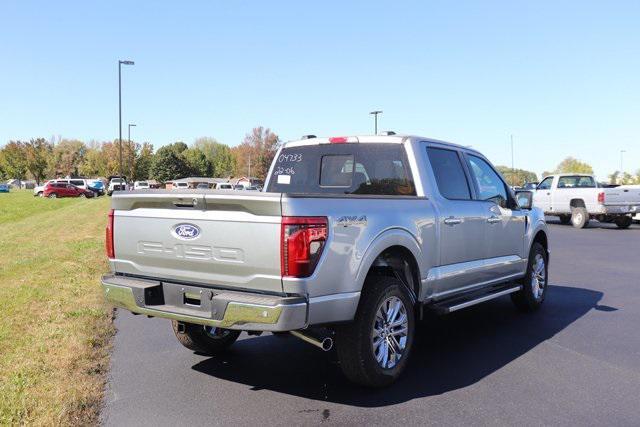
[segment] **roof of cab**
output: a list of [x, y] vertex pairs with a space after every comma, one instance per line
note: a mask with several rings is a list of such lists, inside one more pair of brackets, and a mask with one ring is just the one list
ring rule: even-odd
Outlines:
[[414, 135], [409, 135], [398, 134], [394, 135], [362, 135], [331, 137], [315, 137], [304, 139], [289, 141], [283, 144], [283, 148], [315, 145], [331, 143], [330, 139], [335, 138], [347, 138], [349, 143], [403, 143], [409, 141], [420, 141], [434, 143], [440, 145], [449, 146], [456, 149], [462, 149], [477, 152], [479, 152], [473, 148], [445, 141]]

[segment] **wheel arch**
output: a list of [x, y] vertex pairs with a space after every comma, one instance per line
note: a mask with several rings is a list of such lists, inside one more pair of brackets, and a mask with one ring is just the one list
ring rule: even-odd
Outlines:
[[401, 229], [393, 229], [385, 232], [376, 238], [368, 248], [362, 260], [357, 276], [358, 289], [364, 290], [366, 279], [371, 274], [381, 274], [397, 277], [408, 287], [415, 302], [420, 294], [421, 275], [419, 261], [422, 255], [422, 251], [415, 237], [405, 230]]
[[570, 207], [573, 208], [578, 208], [578, 207], [582, 208], [586, 208], [586, 205], [583, 199], [579, 198], [575, 198], [570, 200]]

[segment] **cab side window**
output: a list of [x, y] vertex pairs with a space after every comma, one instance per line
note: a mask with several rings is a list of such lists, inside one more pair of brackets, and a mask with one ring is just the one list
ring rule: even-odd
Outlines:
[[551, 188], [553, 177], [547, 177], [538, 185], [537, 189], [543, 190], [547, 190]]
[[435, 176], [438, 189], [441, 195], [446, 198], [452, 200], [471, 200], [471, 194], [467, 179], [457, 152], [452, 150], [436, 148], [431, 147], [427, 149], [429, 159]]
[[506, 185], [495, 171], [486, 161], [479, 157], [472, 155], [468, 155], [468, 164], [477, 186], [479, 199], [485, 201], [491, 201], [504, 208], [510, 208], [509, 197], [507, 190]]

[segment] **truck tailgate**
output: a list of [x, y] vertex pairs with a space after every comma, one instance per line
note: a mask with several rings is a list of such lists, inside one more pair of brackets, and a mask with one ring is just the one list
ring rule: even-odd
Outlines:
[[149, 191], [115, 193], [112, 202], [114, 213], [114, 236], [115, 258], [112, 262], [114, 272], [187, 283], [203, 284], [234, 289], [247, 289], [282, 294], [280, 263], [281, 194], [277, 193], [243, 193], [227, 191]]
[[615, 205], [613, 206], [623, 205], [627, 206], [640, 205], [640, 186], [636, 185], [629, 185], [625, 186], [621, 186], [612, 188], [604, 188], [605, 196], [605, 205]]

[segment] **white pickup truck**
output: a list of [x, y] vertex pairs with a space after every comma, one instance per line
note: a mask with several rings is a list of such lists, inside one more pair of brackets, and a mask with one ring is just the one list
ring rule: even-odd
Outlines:
[[591, 219], [595, 219], [601, 222], [615, 223], [619, 228], [628, 228], [632, 223], [634, 215], [640, 212], [640, 187], [624, 186], [609, 188], [600, 188], [592, 175], [570, 173], [568, 174], [559, 174], [547, 176], [537, 187], [533, 196], [533, 205], [543, 210], [546, 215], [558, 216], [563, 224], [571, 223], [575, 228], [585, 228]]

